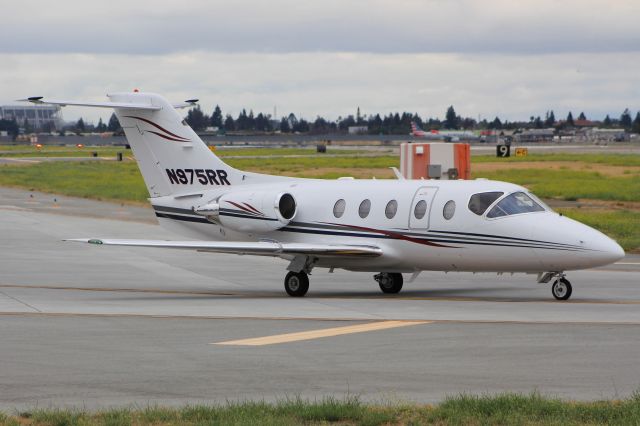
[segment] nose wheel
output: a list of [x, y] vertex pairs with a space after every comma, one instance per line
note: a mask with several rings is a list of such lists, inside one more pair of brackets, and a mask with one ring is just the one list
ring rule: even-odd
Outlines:
[[403, 284], [403, 277], [401, 273], [387, 273], [383, 272], [378, 274], [373, 277], [378, 282], [379, 286], [383, 293], [388, 294], [395, 294], [399, 293], [402, 288]]
[[554, 297], [558, 300], [568, 300], [572, 293], [572, 287], [570, 282], [566, 278], [562, 277], [555, 280], [552, 286], [552, 293]]

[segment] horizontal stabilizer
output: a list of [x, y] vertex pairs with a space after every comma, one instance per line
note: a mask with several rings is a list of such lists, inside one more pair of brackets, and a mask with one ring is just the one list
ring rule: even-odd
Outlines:
[[177, 109], [186, 108], [188, 108], [196, 106], [199, 100], [200, 99], [190, 99], [181, 103], [173, 104], [172, 106]]
[[273, 256], [304, 254], [320, 257], [376, 257], [382, 255], [382, 250], [377, 246], [354, 245], [343, 245], [292, 243], [282, 243], [270, 241], [248, 242], [204, 241], [176, 241], [154, 240], [106, 239], [68, 239], [67, 241], [88, 243], [98, 245], [107, 245], [180, 249], [237, 254]]
[[42, 104], [66, 106], [81, 106], [86, 107], [109, 108], [156, 111], [161, 109], [161, 107], [148, 104], [140, 103], [116, 102], [92, 102], [54, 99], [45, 98], [40, 96], [17, 100], [23, 102], [30, 102], [36, 104]]

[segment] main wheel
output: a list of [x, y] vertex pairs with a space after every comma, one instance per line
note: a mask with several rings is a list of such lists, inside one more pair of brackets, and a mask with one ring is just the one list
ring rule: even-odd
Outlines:
[[286, 276], [284, 282], [285, 289], [288, 295], [294, 297], [303, 297], [307, 293], [309, 286], [309, 282], [308, 275], [304, 272], [294, 272], [290, 271]]
[[383, 293], [388, 294], [396, 294], [400, 292], [403, 286], [403, 278], [402, 274], [398, 273], [382, 273], [375, 277]]
[[560, 278], [553, 283], [552, 288], [552, 293], [554, 297], [558, 300], [568, 300], [572, 293], [572, 287], [569, 281], [564, 278]]

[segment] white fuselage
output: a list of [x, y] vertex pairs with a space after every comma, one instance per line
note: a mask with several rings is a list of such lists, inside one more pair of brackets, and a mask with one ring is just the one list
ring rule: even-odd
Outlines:
[[[598, 231], [545, 208], [539, 211], [488, 218], [487, 212], [510, 194], [529, 191], [519, 186], [502, 182], [483, 180], [458, 181], [422, 180], [361, 180], [341, 179], [333, 181], [286, 178], [275, 182], [223, 187], [205, 191], [201, 197], [163, 197], [151, 199], [160, 223], [167, 228], [184, 236], [203, 240], [305, 242], [312, 241], [323, 244], [347, 244], [372, 245], [382, 248], [383, 255], [376, 258], [347, 258], [319, 259], [315, 266], [341, 268], [360, 271], [411, 272], [423, 270], [449, 271], [536, 272], [582, 269], [609, 264], [625, 255], [617, 243]], [[240, 232], [226, 227], [219, 221], [196, 214], [193, 210], [226, 194], [249, 193], [262, 194], [266, 191], [289, 193], [295, 198], [297, 210], [292, 220], [278, 229]], [[491, 191], [503, 192], [503, 196], [497, 199], [480, 216], [469, 209], [471, 195]], [[273, 212], [274, 204], [257, 199], [251, 206], [268, 216]], [[250, 224], [264, 219], [237, 211], [236, 216]], [[391, 218], [387, 217], [386, 208], [391, 199], [397, 202], [397, 210]], [[426, 204], [425, 215], [419, 218], [415, 216], [416, 205], [423, 200]], [[344, 200], [344, 212], [339, 218], [333, 213], [337, 200]], [[358, 208], [364, 200], [369, 200], [370, 211], [362, 218]], [[448, 219], [444, 217], [445, 204], [450, 203], [447, 212], [451, 214], [451, 202], [455, 203], [453, 214]]]

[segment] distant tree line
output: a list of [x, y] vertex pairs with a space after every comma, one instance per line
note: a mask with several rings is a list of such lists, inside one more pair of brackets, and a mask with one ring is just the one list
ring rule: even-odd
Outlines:
[[319, 116], [313, 121], [308, 121], [292, 113], [284, 116], [279, 120], [274, 120], [270, 114], [259, 113], [255, 115], [253, 111], [242, 110], [236, 118], [228, 114], [224, 117], [220, 106], [216, 105], [210, 116], [202, 112], [199, 106], [188, 111], [186, 121], [195, 131], [203, 131], [210, 126], [224, 132], [272, 132], [279, 131], [283, 133], [294, 132], [316, 134], [347, 133], [349, 127], [356, 126], [366, 128], [368, 134], [408, 134], [411, 130], [411, 123], [414, 122], [424, 130], [512, 130], [524, 128], [555, 128], [560, 130], [580, 126], [591, 126], [623, 128], [628, 131], [640, 133], [640, 110], [633, 120], [629, 108], [625, 109], [618, 119], [613, 119], [608, 115], [601, 121], [589, 121], [584, 112], [580, 113], [576, 121], [573, 117], [573, 113], [569, 112], [565, 120], [557, 120], [553, 110], [547, 111], [544, 116], [531, 116], [529, 121], [504, 121], [497, 117], [492, 120], [484, 119], [480, 121], [470, 117], [463, 117], [457, 114], [453, 106], [447, 107], [444, 120], [437, 118], [422, 118], [417, 113], [405, 112], [390, 113], [386, 115], [374, 114], [362, 116], [359, 107], [355, 116], [338, 117], [334, 122]]
[[[201, 132], [211, 127], [219, 132], [240, 132], [332, 134], [348, 132], [349, 127], [356, 126], [362, 127], [369, 134], [408, 134], [411, 130], [411, 123], [414, 122], [425, 131], [436, 130], [504, 130], [553, 128], [560, 130], [582, 126], [595, 126], [607, 128], [622, 128], [631, 132], [640, 133], [640, 110], [633, 118], [629, 108], [625, 109], [619, 118], [612, 118], [608, 115], [601, 121], [590, 122], [582, 111], [575, 120], [571, 111], [564, 120], [557, 120], [553, 110], [547, 111], [544, 116], [531, 116], [528, 121], [507, 121], [496, 117], [492, 120], [483, 119], [479, 121], [470, 117], [463, 117], [457, 114], [453, 106], [448, 106], [443, 120], [436, 118], [422, 118], [416, 113], [406, 112], [398, 113], [361, 115], [359, 107], [356, 114], [331, 120], [318, 116], [313, 120], [308, 120], [291, 113], [276, 120], [269, 114], [248, 112], [244, 108], [235, 118], [230, 114], [224, 115], [221, 107], [217, 104], [210, 115], [205, 114], [199, 105], [188, 110], [185, 120], [195, 131]], [[105, 132], [122, 133], [116, 114], [112, 114], [107, 124], [100, 119], [97, 125], [86, 124], [82, 118], [60, 130], [80, 133], [87, 132]], [[21, 130], [27, 134], [33, 131], [26, 120], [21, 127], [15, 120], [0, 120], [0, 131], [6, 131], [15, 138]], [[53, 130], [48, 128], [39, 130], [48, 131]]]

